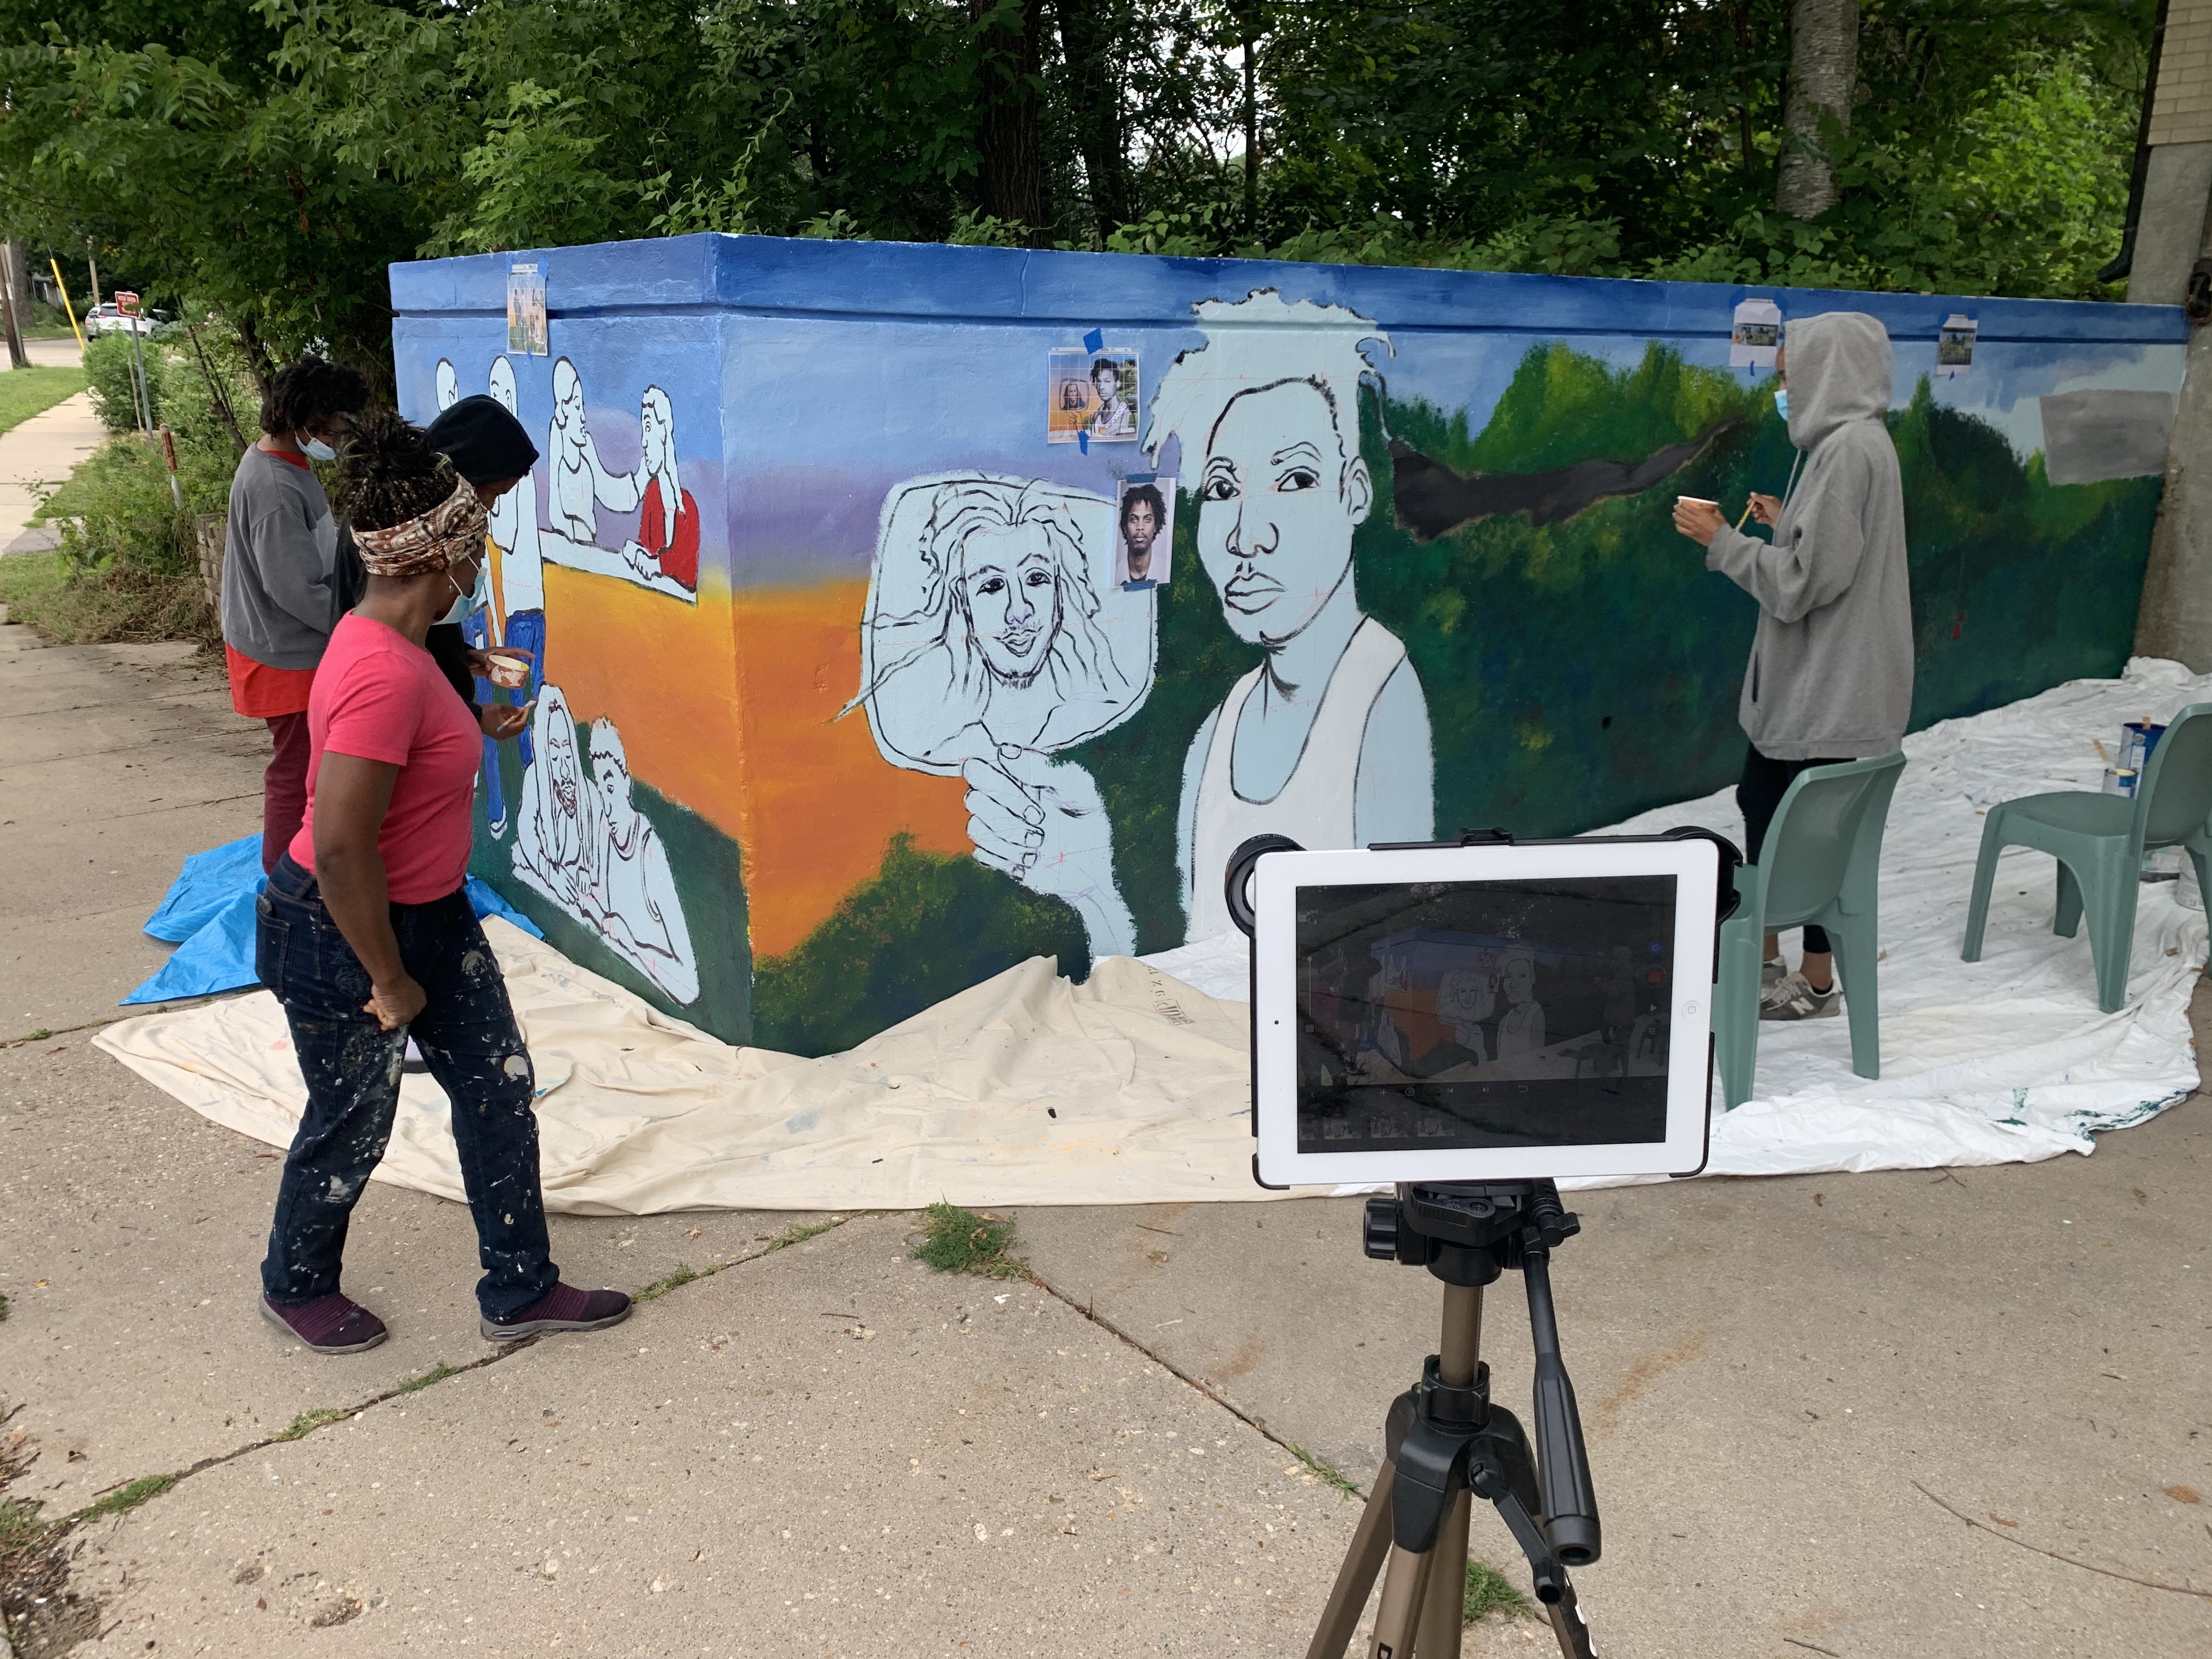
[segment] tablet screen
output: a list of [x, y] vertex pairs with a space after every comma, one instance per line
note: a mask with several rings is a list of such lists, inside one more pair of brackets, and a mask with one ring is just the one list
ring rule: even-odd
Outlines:
[[1643, 875], [1297, 887], [1297, 1150], [1303, 1154], [1656, 1143], [1666, 1139], [1677, 877]]

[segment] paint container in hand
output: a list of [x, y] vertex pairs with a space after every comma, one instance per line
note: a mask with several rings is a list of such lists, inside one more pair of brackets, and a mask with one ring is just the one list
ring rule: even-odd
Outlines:
[[530, 676], [530, 659], [522, 654], [493, 648], [486, 653], [491, 665], [488, 678], [494, 685], [505, 689], [519, 689], [527, 685]]
[[2108, 767], [2104, 769], [2103, 781], [2103, 793], [2132, 797], [2135, 793], [2138, 775], [2135, 769], [2129, 767]]
[[2151, 754], [2166, 727], [2163, 723], [2138, 721], [2124, 723], [2122, 729], [2118, 767], [2139, 771], [2147, 766]]

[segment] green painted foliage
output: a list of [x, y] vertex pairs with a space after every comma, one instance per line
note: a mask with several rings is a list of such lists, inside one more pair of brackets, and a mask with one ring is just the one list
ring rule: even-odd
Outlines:
[[758, 963], [753, 994], [755, 1042], [765, 1047], [811, 1055], [840, 1051], [1034, 955], [1055, 956], [1061, 973], [1080, 979], [1090, 971], [1086, 937], [1077, 913], [1060, 900], [1041, 897], [967, 857], [921, 852], [903, 833], [892, 838], [878, 877], [849, 893], [833, 915], [793, 951]]

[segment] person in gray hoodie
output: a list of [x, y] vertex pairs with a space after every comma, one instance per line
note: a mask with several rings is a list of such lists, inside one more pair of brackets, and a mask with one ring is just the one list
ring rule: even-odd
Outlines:
[[276, 374], [260, 410], [264, 436], [241, 456], [230, 490], [221, 592], [221, 618], [234, 711], [265, 723], [272, 736], [272, 759], [264, 774], [262, 864], [270, 871], [304, 819], [309, 751], [307, 711], [313, 673], [339, 617], [358, 596], [366, 576], [353, 575], [340, 547], [339, 529], [311, 460], [334, 459], [348, 422], [369, 401], [366, 377], [354, 368], [308, 355]]
[[[1724, 574], [1758, 600], [1761, 611], [1740, 701], [1740, 720], [1750, 743], [1737, 799], [1745, 816], [1747, 860], [1758, 862], [1771, 820], [1791, 781], [1807, 768], [1892, 753], [1899, 747], [1911, 713], [1915, 656], [1899, 463], [1885, 422], [1893, 386], [1893, 350], [1882, 323], [1866, 313], [1837, 312], [1791, 321], [1777, 365], [1780, 384], [1775, 397], [1801, 458], [1784, 499], [1753, 494], [1752, 514], [1773, 532], [1771, 543], [1731, 528], [1713, 504], [1684, 499], [1674, 508], [1677, 529], [1707, 549], [1707, 568]], [[1787, 1020], [1835, 1015], [1839, 1000], [1825, 931], [1807, 927], [1802, 969], [1787, 973], [1776, 935], [1766, 936], [1762, 1018]]]

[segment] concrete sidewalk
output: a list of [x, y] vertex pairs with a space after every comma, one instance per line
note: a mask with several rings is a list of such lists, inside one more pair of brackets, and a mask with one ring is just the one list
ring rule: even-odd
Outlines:
[[[79, 463], [106, 441], [109, 434], [94, 413], [89, 394], [81, 392], [0, 434], [0, 553], [5, 553], [27, 533], [41, 491], [64, 481]], [[44, 367], [78, 362], [75, 343], [45, 340], [28, 343], [34, 362]]]
[[[552, 1219], [556, 1254], [570, 1281], [664, 1291], [617, 1330], [495, 1351], [474, 1331], [472, 1237], [462, 1207], [372, 1183], [356, 1216], [347, 1284], [392, 1322], [392, 1341], [352, 1361], [307, 1354], [255, 1316], [253, 1283], [278, 1161], [269, 1150], [199, 1120], [87, 1047], [83, 1030], [0, 1049], [0, 1408], [37, 1458], [9, 1491], [64, 1514], [147, 1475], [183, 1477], [127, 1514], [78, 1528], [69, 1589], [9, 1626], [22, 1654], [531, 1654], [1300, 1655], [1358, 1510], [1288, 1449], [1295, 1443], [1364, 1483], [1379, 1458], [1382, 1413], [1435, 1343], [1435, 1282], [1358, 1254], [1359, 1201], [1021, 1212], [1033, 1280], [945, 1278], [908, 1258], [909, 1218], [732, 1214]], [[2031, 1167], [1620, 1188], [1575, 1199], [1587, 1231], [1558, 1254], [1555, 1279], [1607, 1527], [1605, 1559], [1577, 1577], [1607, 1659], [1916, 1656], [2190, 1656], [2212, 1650], [2212, 1249], [2203, 1234], [2212, 1110], [2198, 1097], [2079, 1157]], [[75, 1024], [99, 1020], [153, 954], [131, 935], [183, 854], [251, 828], [261, 739], [173, 660], [24, 646], [0, 629], [0, 697], [27, 713], [3, 751], [9, 943], [0, 1006]], [[1529, 1361], [1518, 1283], [1493, 1291], [1484, 1336], [1503, 1403], [1525, 1408]], [[1554, 1651], [1540, 1626], [1493, 1620], [1469, 1634], [1477, 1656]], [[1476, 1551], [1527, 1582], [1504, 1529], [1484, 1513]]]

